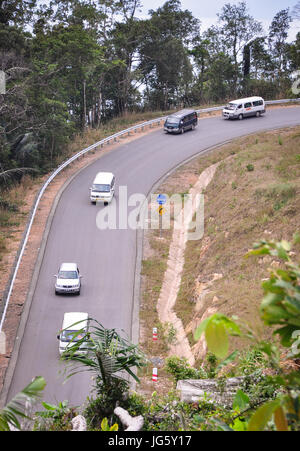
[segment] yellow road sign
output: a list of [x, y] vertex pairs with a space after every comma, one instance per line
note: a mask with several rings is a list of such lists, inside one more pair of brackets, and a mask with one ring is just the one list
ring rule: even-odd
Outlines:
[[160, 205], [158, 209], [159, 214], [162, 216], [165, 212], [165, 208], [164, 207]]

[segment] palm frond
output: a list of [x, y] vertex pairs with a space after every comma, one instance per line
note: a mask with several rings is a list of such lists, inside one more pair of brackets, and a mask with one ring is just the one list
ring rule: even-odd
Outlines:
[[21, 168], [17, 168], [11, 169], [4, 171], [0, 172], [0, 182], [3, 181], [4, 183], [12, 179], [17, 175], [22, 175], [29, 172], [38, 172], [37, 169], [32, 168], [28, 167], [25, 167]]
[[[68, 347], [67, 353], [64, 357], [71, 365], [71, 370], [66, 369], [67, 379], [76, 374], [86, 371], [92, 371], [96, 375], [96, 379], [100, 379], [105, 384], [109, 384], [110, 378], [120, 378], [120, 375], [125, 372], [139, 382], [138, 378], [135, 374], [132, 368], [139, 368], [145, 365], [146, 360], [144, 355], [140, 350], [137, 345], [132, 344], [127, 338], [121, 337], [115, 329], [106, 329], [96, 320], [89, 318], [90, 325], [89, 332], [83, 338], [72, 345]], [[78, 353], [78, 349], [82, 346], [88, 351], [86, 355]]]
[[22, 428], [21, 427], [18, 417], [25, 418], [29, 418], [27, 412], [27, 411], [40, 396], [42, 391], [46, 384], [44, 377], [37, 377], [29, 384], [8, 403], [4, 408], [0, 410], [0, 431], [9, 431], [11, 425], [18, 429]]

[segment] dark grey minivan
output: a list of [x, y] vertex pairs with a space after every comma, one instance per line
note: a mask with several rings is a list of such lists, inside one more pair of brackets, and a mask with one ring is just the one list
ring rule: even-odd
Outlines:
[[164, 131], [168, 133], [183, 133], [187, 130], [192, 129], [192, 130], [197, 126], [198, 120], [197, 112], [194, 110], [189, 110], [185, 109], [177, 112], [167, 117], [167, 118], [164, 124]]

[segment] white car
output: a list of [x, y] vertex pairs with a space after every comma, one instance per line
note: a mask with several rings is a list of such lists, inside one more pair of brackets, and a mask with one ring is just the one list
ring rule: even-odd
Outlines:
[[[89, 324], [88, 317], [88, 313], [78, 312], [69, 312], [64, 314], [63, 324], [60, 333], [57, 337], [59, 341], [59, 351], [60, 355], [66, 354], [69, 346], [75, 345], [78, 341], [86, 338], [88, 333], [88, 328]], [[87, 349], [84, 341], [80, 346], [76, 352], [76, 354], [87, 354]]]
[[64, 294], [69, 293], [80, 294], [81, 286], [81, 277], [82, 277], [79, 273], [78, 267], [76, 263], [63, 263], [60, 267], [57, 275], [55, 275], [56, 279], [55, 288], [55, 294]]

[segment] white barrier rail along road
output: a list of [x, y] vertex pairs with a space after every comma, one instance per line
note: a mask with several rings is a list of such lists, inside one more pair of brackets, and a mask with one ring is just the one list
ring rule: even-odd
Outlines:
[[[35, 201], [35, 203], [32, 209], [30, 218], [26, 228], [26, 232], [12, 272], [7, 290], [6, 291], [7, 295], [4, 298], [4, 302], [0, 310], [0, 316], [2, 310], [2, 315], [0, 325], [0, 333], [1, 333], [5, 319], [9, 302], [14, 286], [17, 274], [31, 230], [39, 203], [45, 191], [54, 178], [64, 170], [69, 165], [76, 160], [90, 151], [98, 147], [103, 147], [103, 145], [108, 143], [113, 140], [116, 141], [118, 137], [120, 137], [131, 132], [135, 132], [139, 129], [142, 129], [147, 126], [151, 126], [155, 124], [160, 124], [160, 122], [165, 120], [167, 116], [163, 116], [131, 127], [108, 137], [82, 150], [70, 158], [58, 167], [50, 176], [42, 187]], [[266, 105], [300, 102], [300, 98], [296, 99], [287, 99], [271, 101], [265, 101]], [[198, 114], [223, 110], [224, 106], [217, 107], [196, 110]]]

